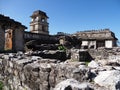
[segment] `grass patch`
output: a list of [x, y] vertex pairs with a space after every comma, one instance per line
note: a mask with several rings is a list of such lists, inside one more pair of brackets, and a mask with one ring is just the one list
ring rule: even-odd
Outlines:
[[3, 90], [4, 85], [2, 81], [0, 81], [0, 90]]
[[58, 46], [58, 50], [66, 51], [66, 49], [63, 45], [59, 45], [61, 46]]

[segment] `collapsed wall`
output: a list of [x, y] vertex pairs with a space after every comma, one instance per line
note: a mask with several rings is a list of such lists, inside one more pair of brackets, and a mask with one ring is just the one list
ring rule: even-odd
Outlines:
[[0, 46], [0, 52], [9, 51], [14, 52], [19, 51], [23, 51], [24, 49], [24, 30], [28, 28], [27, 27], [16, 21], [6, 16], [0, 14], [0, 43], [1, 41]]
[[78, 61], [83, 61], [84, 62], [88, 61], [88, 62], [92, 60], [107, 60], [112, 59], [110, 58], [117, 59], [120, 55], [120, 48], [118, 47], [116, 47], [109, 49], [102, 47], [101, 48], [95, 49], [71, 49], [71, 59]]
[[109, 49], [102, 47], [104, 48], [100, 47], [102, 48], [94, 49], [96, 50], [90, 49], [88, 51], [93, 58], [93, 59], [98, 60], [104, 60], [109, 59], [113, 57], [118, 57], [120, 54], [120, 48], [118, 47], [116, 47]]
[[62, 63], [64, 62], [59, 63], [58, 64], [56, 59], [42, 59], [41, 57], [35, 56], [27, 56], [24, 54], [16, 53], [18, 54], [0, 54], [0, 65], [1, 63], [0, 70], [0, 78], [4, 83], [5, 86], [4, 87], [5, 90], [53, 90], [57, 84], [64, 80], [72, 78], [74, 78], [79, 81], [81, 82], [89, 79], [88, 75], [86, 74], [89, 74], [89, 70], [86, 68], [80, 68], [80, 65], [84, 63], [79, 62], [75, 63], [76, 62], [70, 63]]
[[[0, 54], [0, 81], [3, 81], [4, 85], [4, 90], [61, 90], [59, 86], [64, 85], [63, 87], [70, 88], [71, 88], [69, 85], [71, 82], [74, 88], [74, 85], [77, 86], [77, 81], [80, 82], [79, 86], [83, 87], [82, 88], [78, 87], [80, 89], [61, 89], [64, 90], [90, 90], [92, 89], [85, 89], [91, 87], [93, 88], [93, 90], [115, 90], [113, 89], [106, 89], [101, 86], [99, 86], [94, 82], [94, 78], [100, 73], [98, 72], [113, 72], [110, 70], [115, 70], [115, 72], [118, 72], [120, 69], [116, 66], [120, 66], [120, 58], [119, 60], [120, 54], [120, 48], [114, 48], [114, 49], [104, 51], [110, 56], [106, 57], [108, 56], [103, 57], [100, 53], [102, 53], [103, 50], [102, 49], [96, 53], [96, 54], [99, 60], [93, 61], [91, 61], [87, 67], [87, 63], [83, 62], [79, 62], [67, 60], [68, 61], [61, 62], [57, 59], [44, 59], [38, 56], [33, 56], [32, 57], [31, 52], [25, 54], [21, 52], [17, 53]], [[114, 85], [113, 83], [109, 85], [114, 86], [114, 88], [117, 84]], [[84, 84], [86, 85], [81, 86], [81, 83], [86, 83]], [[77, 53], [73, 55], [79, 55]], [[73, 56], [74, 59], [77, 56]], [[93, 57], [95, 54], [95, 53], [93, 53]], [[98, 89], [98, 87], [102, 88], [100, 89]], [[76, 50], [75, 50], [76, 52], [78, 51]], [[101, 58], [99, 57], [100, 55], [101, 57]], [[69, 84], [66, 83], [69, 82]], [[98, 51], [93, 51], [96, 52]], [[55, 89], [58, 88], [60, 89]]]

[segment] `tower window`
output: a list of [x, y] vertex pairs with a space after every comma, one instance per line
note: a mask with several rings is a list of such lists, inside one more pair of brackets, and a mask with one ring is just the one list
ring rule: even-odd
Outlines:
[[40, 20], [43, 22], [45, 22], [45, 19], [43, 18]]
[[35, 21], [38, 21], [39, 19], [39, 17], [37, 17], [36, 16]]

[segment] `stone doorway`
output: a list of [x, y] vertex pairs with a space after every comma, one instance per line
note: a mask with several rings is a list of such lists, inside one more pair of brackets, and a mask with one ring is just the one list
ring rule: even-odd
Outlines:
[[12, 50], [13, 44], [13, 30], [12, 29], [9, 29], [5, 30], [5, 41], [4, 50]]
[[79, 61], [89, 62], [87, 61], [91, 62], [89, 61], [93, 60], [92, 56], [90, 55], [88, 51], [80, 51], [79, 54]]
[[97, 41], [97, 48], [101, 47], [105, 47], [105, 40], [99, 40], [101, 41]]
[[0, 52], [5, 52], [9, 51], [11, 52], [24, 51], [24, 30], [28, 28], [26, 27], [20, 23], [6, 16], [0, 14]]

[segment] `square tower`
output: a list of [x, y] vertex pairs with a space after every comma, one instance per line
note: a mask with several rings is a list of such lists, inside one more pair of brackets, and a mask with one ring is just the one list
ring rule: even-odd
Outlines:
[[36, 33], [49, 35], [48, 27], [50, 26], [48, 26], [49, 24], [47, 21], [48, 17], [45, 12], [38, 10], [36, 11], [34, 11], [32, 15], [33, 16], [30, 16], [32, 20], [31, 19], [30, 26], [30, 30], [32, 33]]

